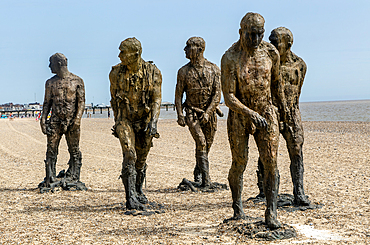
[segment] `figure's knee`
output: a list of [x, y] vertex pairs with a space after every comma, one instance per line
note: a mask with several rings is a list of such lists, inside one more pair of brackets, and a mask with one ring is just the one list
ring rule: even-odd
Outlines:
[[146, 170], [147, 167], [146, 160], [147, 159], [146, 156], [140, 156], [138, 155], [135, 165], [135, 167], [137, 171], [141, 171]]
[[229, 171], [228, 179], [229, 181], [234, 179], [236, 178], [240, 178], [240, 176], [242, 176], [245, 170], [246, 166], [246, 161], [245, 163], [236, 161], [234, 161], [233, 160], [232, 165]]
[[200, 137], [200, 139], [199, 137], [196, 141], [196, 150], [199, 151], [206, 151], [207, 149], [207, 144], [205, 138]]
[[131, 148], [126, 149], [123, 153], [123, 167], [126, 167], [130, 165], [134, 166], [137, 159], [137, 155], [136, 154], [135, 149]]
[[46, 156], [47, 158], [56, 159], [58, 154], [58, 149], [55, 147], [48, 146], [47, 149]]

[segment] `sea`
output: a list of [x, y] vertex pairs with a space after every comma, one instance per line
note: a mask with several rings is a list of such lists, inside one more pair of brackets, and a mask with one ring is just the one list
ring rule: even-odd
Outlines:
[[[355, 121], [370, 122], [370, 100], [351, 100], [347, 101], [336, 101], [314, 102], [301, 102], [300, 105], [301, 116], [303, 121]], [[161, 108], [160, 115], [159, 119], [176, 119], [177, 117], [176, 111], [172, 107], [168, 107], [168, 112], [165, 108]], [[102, 114], [97, 110], [96, 113], [90, 116], [93, 118], [107, 118], [107, 111], [103, 111]], [[224, 117], [218, 119], [227, 119], [228, 109], [225, 105], [219, 105], [224, 114]], [[113, 116], [113, 113], [110, 114]]]

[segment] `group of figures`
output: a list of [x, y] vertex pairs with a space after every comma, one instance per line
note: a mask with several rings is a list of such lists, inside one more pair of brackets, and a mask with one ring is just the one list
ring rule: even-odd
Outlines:
[[[217, 115], [222, 116], [219, 105], [222, 90], [226, 104], [229, 108], [227, 123], [228, 137], [232, 155], [232, 162], [228, 177], [229, 184], [232, 194], [233, 219], [241, 219], [245, 217], [242, 204], [243, 174], [247, 164], [249, 135], [253, 135], [259, 151], [258, 176], [259, 197], [266, 197], [265, 225], [273, 230], [282, 226], [277, 218], [277, 203], [279, 184], [277, 161], [280, 132], [286, 141], [291, 162], [290, 168], [294, 191], [294, 204], [306, 206], [310, 204], [303, 187], [303, 158], [302, 153], [303, 131], [299, 109], [299, 98], [306, 71], [306, 63], [291, 51], [293, 36], [290, 30], [281, 26], [273, 30], [269, 38], [271, 44], [262, 40], [265, 30], [263, 17], [256, 13], [247, 13], [241, 21], [239, 32], [241, 38], [227, 50], [221, 59], [221, 70], [214, 64], [204, 58], [205, 42], [201, 37], [193, 37], [188, 40], [184, 49], [186, 57], [191, 61], [178, 70], [175, 98], [179, 126], [187, 126], [196, 144], [195, 157], [194, 180], [201, 188], [208, 189], [212, 184], [209, 172], [208, 156], [217, 128]], [[121, 42], [119, 57], [122, 62], [113, 67], [109, 75], [112, 108], [114, 113], [115, 124], [112, 129], [114, 135], [119, 139], [123, 154], [121, 178], [125, 189], [127, 209], [144, 210], [148, 200], [145, 196], [142, 189], [147, 167], [146, 160], [151, 147], [153, 137], [158, 138], [157, 125], [160, 109], [162, 76], [160, 70], [151, 62], [146, 62], [141, 58], [142, 50], [141, 43], [135, 38], [129, 38]], [[64, 55], [57, 53], [50, 57], [50, 70], [57, 75], [46, 81], [45, 94], [41, 124], [42, 132], [47, 135], [46, 174], [45, 180], [38, 185], [41, 190], [46, 191], [58, 185], [64, 188], [86, 189], [85, 185], [80, 181], [81, 155], [79, 148], [80, 124], [85, 102], [84, 84], [81, 78], [69, 72], [67, 68], [67, 60]], [[70, 157], [68, 170], [56, 176], [56, 166], [59, 143], [63, 133], [66, 137]], [[187, 97], [183, 103], [183, 94]], [[51, 117], [46, 119], [51, 111]]]

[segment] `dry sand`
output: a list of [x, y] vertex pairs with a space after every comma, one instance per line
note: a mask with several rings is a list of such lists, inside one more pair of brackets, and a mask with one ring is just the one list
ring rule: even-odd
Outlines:
[[[41, 132], [39, 123], [32, 119], [17, 119], [13, 120], [0, 120], [0, 244], [200, 244], [205, 243], [234, 244], [241, 241], [238, 234], [222, 233], [219, 228], [224, 219], [232, 217], [231, 196], [230, 190], [213, 193], [179, 192], [176, 188], [183, 178], [192, 179], [192, 171], [195, 163], [194, 152], [194, 143], [187, 128], [178, 127], [175, 120], [159, 120], [160, 139], [154, 139], [154, 146], [149, 155], [146, 194], [149, 199], [165, 206], [165, 213], [148, 216], [138, 216], [124, 215], [124, 189], [119, 177], [121, 169], [122, 155], [118, 140], [111, 135], [110, 129], [113, 124], [113, 119], [83, 119], [82, 123], [81, 148], [83, 159], [81, 179], [89, 189], [85, 192], [65, 191], [42, 194], [36, 189], [37, 185], [44, 177], [44, 160], [46, 148], [46, 138]], [[304, 160], [305, 164], [305, 191], [313, 202], [326, 205], [321, 209], [295, 212], [278, 211], [278, 218], [282, 223], [295, 225], [300, 232], [297, 238], [283, 241], [275, 241], [270, 244], [289, 244], [294, 243], [309, 244], [370, 244], [370, 153], [370, 123], [350, 122], [305, 122]], [[225, 120], [220, 120], [214, 144], [210, 153], [211, 179], [221, 183], [227, 183], [227, 176], [231, 161], [231, 156], [227, 136]], [[263, 218], [265, 206], [245, 200], [256, 195], [258, 190], [256, 185], [257, 149], [251, 137], [249, 163], [244, 175], [244, 185], [243, 198], [246, 215]], [[281, 178], [280, 193], [292, 193], [292, 186], [290, 178], [288, 154], [281, 136], [278, 162]], [[68, 152], [64, 137], [60, 146], [57, 171], [67, 168]], [[264, 242], [250, 241], [247, 244], [264, 244]]]

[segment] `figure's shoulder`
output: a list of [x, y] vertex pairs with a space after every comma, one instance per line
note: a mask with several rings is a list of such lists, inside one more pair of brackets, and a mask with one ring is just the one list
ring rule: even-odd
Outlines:
[[279, 53], [278, 51], [273, 44], [267, 42], [262, 40], [261, 44], [260, 44], [261, 46], [268, 54], [272, 59], [277, 59], [279, 57]]
[[235, 42], [226, 52], [225, 50], [225, 52], [223, 56], [222, 55], [222, 60], [230, 60], [232, 59], [240, 53], [240, 41]]
[[189, 71], [190, 67], [190, 62], [188, 62], [188, 63], [182, 66], [178, 71], [178, 75], [184, 75]]
[[237, 64], [240, 57], [241, 52], [240, 41], [237, 41], [224, 53], [221, 59], [221, 70], [226, 69], [224, 68], [229, 67], [232, 69], [234, 68], [231, 68]]
[[112, 67], [110, 74], [111, 73], [118, 73], [120, 69], [123, 65], [120, 63], [118, 64], [117, 64], [113, 66]]
[[297, 55], [293, 52], [291, 50], [291, 57], [294, 63], [296, 63], [299, 67], [300, 65], [301, 69], [306, 69], [307, 66], [303, 59]]
[[75, 81], [73, 82], [79, 85], [77, 86], [84, 86], [84, 83], [82, 78], [72, 73], [70, 73], [69, 76], [72, 81]]
[[109, 78], [111, 81], [111, 83], [113, 79], [114, 81], [114, 78], [117, 78], [120, 71], [123, 66], [120, 62], [119, 64], [112, 66], [112, 68], [109, 74]]
[[146, 69], [153, 72], [157, 73], [161, 73], [160, 72], [159, 68], [155, 65], [153, 61], [144, 61], [143, 59], [143, 64]]
[[210, 69], [218, 73], [219, 71], [220, 73], [220, 68], [215, 64], [211, 62], [206, 59], [205, 60], [205, 66]]

